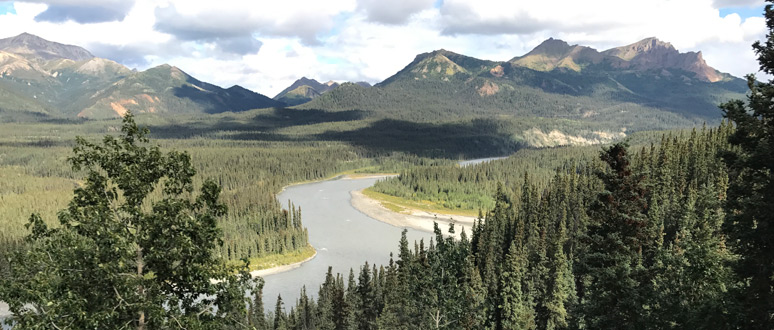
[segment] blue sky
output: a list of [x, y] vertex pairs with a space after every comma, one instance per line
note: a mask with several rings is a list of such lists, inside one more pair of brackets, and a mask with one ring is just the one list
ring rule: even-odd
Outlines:
[[7, 1], [9, 2], [4, 1], [0, 1], [0, 15], [2, 15], [8, 13], [12, 14], [16, 14], [16, 12], [13, 5], [13, 2]]
[[719, 9], [721, 18], [730, 14], [735, 13], [739, 15], [742, 19], [746, 19], [752, 17], [763, 17], [764, 7], [766, 6], [756, 6], [752, 7], [737, 7], [721, 8]]
[[167, 63], [178, 67], [199, 79], [227, 87], [237, 84], [272, 97], [301, 76], [319, 80], [380, 82], [405, 67], [418, 54], [442, 48], [477, 58], [500, 61], [523, 55], [549, 37], [602, 50], [633, 43], [652, 36], [668, 42], [681, 51], [700, 51], [709, 65], [738, 76], [756, 72], [758, 67], [750, 45], [764, 36], [766, 29], [760, 0], [554, 0], [527, 1], [505, 0], [226, 0], [44, 0], [0, 1], [0, 39], [28, 32], [56, 42], [82, 46], [94, 54], [140, 70]]

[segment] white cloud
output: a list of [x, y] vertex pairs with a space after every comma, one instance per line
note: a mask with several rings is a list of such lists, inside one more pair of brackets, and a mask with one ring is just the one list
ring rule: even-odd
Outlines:
[[47, 8], [35, 16], [36, 21], [63, 22], [70, 20], [82, 23], [94, 23], [114, 21], [119, 21], [124, 19], [134, 4], [134, 0], [24, 0], [24, 2], [47, 4]]
[[714, 8], [729, 8], [750, 7], [756, 7], [764, 5], [765, 1], [763, 0], [714, 0], [713, 3]]
[[358, 8], [364, 11], [370, 21], [387, 24], [403, 24], [414, 14], [433, 6], [435, 0], [392, 0], [388, 1], [382, 0], [358, 0]]
[[156, 8], [157, 26], [159, 30], [187, 40], [206, 39], [216, 37], [256, 34], [268, 36], [296, 37], [309, 44], [316, 44], [318, 34], [326, 32], [333, 27], [335, 16], [343, 12], [355, 10], [354, 0], [313, 1], [309, 0], [291, 2], [287, 1], [251, 1], [233, 0], [211, 1], [187, 1], [179, 0], [170, 3], [168, 7]]

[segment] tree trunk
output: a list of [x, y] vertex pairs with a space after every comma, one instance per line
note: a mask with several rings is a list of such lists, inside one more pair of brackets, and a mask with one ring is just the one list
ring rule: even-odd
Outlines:
[[[144, 264], [142, 247], [138, 246], [136, 252], [137, 274], [141, 281], [143, 277], [143, 272]], [[145, 330], [146, 322], [145, 318], [145, 314], [143, 310], [138, 311], [138, 319], [137, 330]], [[144, 287], [141, 283], [137, 290], [141, 300], [144, 302], [143, 295], [144, 297]]]

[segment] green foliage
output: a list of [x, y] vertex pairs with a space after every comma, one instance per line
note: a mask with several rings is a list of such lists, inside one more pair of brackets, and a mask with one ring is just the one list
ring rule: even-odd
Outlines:
[[506, 258], [504, 269], [501, 276], [501, 287], [502, 305], [497, 307], [502, 309], [502, 326], [506, 329], [534, 329], [536, 328], [533, 304], [531, 300], [532, 297], [526, 294], [522, 287], [522, 283], [525, 279], [527, 269], [527, 261], [521, 248], [516, 244], [512, 244], [510, 249]]
[[[774, 191], [774, 115], [773, 107], [774, 85], [771, 81], [765, 83], [757, 82], [752, 75], [747, 77], [750, 91], [747, 104], [740, 100], [732, 101], [721, 105], [726, 117], [736, 125], [736, 131], [729, 138], [729, 142], [735, 147], [724, 155], [724, 160], [729, 168], [730, 183], [726, 206], [726, 228], [733, 250], [741, 256], [735, 265], [735, 269], [743, 284], [738, 293], [742, 303], [738, 312], [740, 322], [746, 329], [769, 329], [774, 327], [774, 256], [770, 244], [774, 239], [774, 204], [772, 198]], [[768, 32], [764, 43], [757, 42], [752, 46], [757, 53], [761, 71], [771, 74], [774, 70], [774, 10], [769, 3], [765, 10]]]
[[[193, 116], [170, 119], [146, 114], [134, 118], [139, 122], [150, 127], [162, 150], [183, 149], [189, 152], [193, 166], [202, 176], [212, 178], [222, 187], [221, 201], [229, 207], [226, 215], [218, 219], [218, 225], [222, 229], [224, 244], [216, 248], [218, 255], [235, 262], [243, 258], [263, 260], [277, 254], [292, 254], [307, 248], [307, 235], [299, 208], [274, 197], [287, 184], [323, 179], [342, 172], [363, 170], [393, 172], [412, 164], [451, 163], [447, 160], [431, 160], [400, 152], [379, 152], [333, 140], [317, 141], [316, 135], [361, 117], [359, 113], [328, 113], [317, 111], [283, 110], [257, 110], [244, 113], [197, 117]], [[78, 121], [62, 123], [5, 123], [0, 131], [0, 215], [4, 220], [0, 225], [0, 254], [5, 255], [26, 235], [25, 220], [32, 213], [39, 213], [49, 226], [58, 226], [53, 219], [72, 197], [72, 189], [82, 184], [83, 176], [64, 165], [77, 135], [93, 139], [105, 134], [116, 135], [120, 127], [119, 121]], [[202, 186], [203, 180], [193, 177], [195, 190]], [[152, 193], [155, 199], [160, 193]]]
[[[244, 291], [249, 287], [251, 280], [244, 268], [227, 267], [215, 253], [215, 247], [221, 243], [217, 219], [225, 214], [226, 206], [219, 202], [220, 187], [211, 181], [203, 182], [199, 194], [194, 194], [193, 178], [195, 173], [188, 154], [174, 151], [163, 154], [158, 146], [147, 147], [147, 129], [139, 129], [130, 114], [125, 118], [121, 137], [106, 136], [100, 146], [79, 138], [70, 161], [75, 171], [87, 171], [84, 185], [74, 190], [74, 197], [66, 209], [59, 213], [59, 228], [49, 229], [38, 215], [31, 216], [28, 227], [31, 232], [26, 239], [27, 249], [12, 256], [9, 277], [4, 279], [0, 297], [9, 304], [16, 328], [25, 329], [74, 327], [79, 328], [120, 328], [130, 326], [138, 329], [174, 327], [219, 328], [225, 325], [239, 325], [246, 319]], [[150, 194], [155, 191], [161, 191], [159, 199]]]
[[649, 283], [648, 270], [652, 264], [653, 244], [658, 237], [650, 230], [646, 215], [648, 205], [646, 198], [647, 191], [643, 184], [643, 176], [632, 172], [631, 162], [626, 145], [616, 144], [604, 150], [599, 157], [608, 165], [609, 170], [598, 174], [604, 185], [591, 209], [591, 221], [589, 227], [589, 243], [588, 251], [583, 261], [588, 270], [587, 274], [590, 278], [588, 303], [585, 311], [588, 324], [591, 328], [606, 328], [637, 329], [640, 324], [647, 323], [645, 317], [646, 297]]
[[[539, 186], [544, 186], [554, 177], [555, 169], [575, 160], [582, 164], [588, 163], [589, 157], [597, 152], [598, 146], [567, 146], [554, 148], [532, 149], [526, 148], [520, 149], [506, 159], [495, 160], [472, 166], [459, 167], [455, 165], [431, 164], [402, 170], [398, 177], [380, 181], [370, 189], [374, 191], [412, 201], [428, 201], [451, 210], [465, 210], [472, 211], [492, 209], [495, 205], [493, 197], [499, 183], [507, 193], [519, 193], [523, 173], [530, 173], [531, 181]], [[638, 132], [629, 137], [629, 141], [638, 148], [659, 141], [662, 132]]]

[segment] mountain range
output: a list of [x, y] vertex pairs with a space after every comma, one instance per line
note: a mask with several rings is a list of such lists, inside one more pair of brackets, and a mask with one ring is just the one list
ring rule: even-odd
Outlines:
[[96, 57], [81, 47], [55, 43], [26, 33], [0, 41], [0, 117], [11, 118], [25, 115], [29, 117], [106, 118], [121, 116], [128, 111], [165, 114], [208, 113], [288, 106], [299, 109], [312, 109], [329, 111], [358, 110], [377, 117], [414, 121], [441, 121], [456, 118], [518, 118], [527, 117], [564, 119], [583, 123], [608, 124], [623, 129], [654, 129], [692, 125], [720, 118], [719, 103], [732, 98], [743, 98], [746, 91], [746, 81], [718, 71], [705, 62], [700, 52], [681, 53], [670, 44], [654, 38], [648, 38], [632, 44], [601, 51], [550, 38], [526, 54], [506, 61], [482, 60], [442, 49], [421, 54], [399, 72], [372, 87], [366, 83], [323, 83], [304, 77], [295, 82], [272, 99], [238, 86], [226, 89], [195, 79], [175, 66], [163, 65], [138, 72], [113, 61]]
[[440, 119], [482, 117], [514, 118], [523, 117], [556, 118], [589, 123], [608, 123], [613, 127], [642, 130], [692, 126], [721, 118], [718, 104], [733, 98], [743, 98], [747, 89], [746, 81], [718, 71], [705, 62], [700, 52], [681, 53], [670, 44], [654, 38], [648, 38], [629, 45], [601, 51], [551, 38], [543, 42], [527, 54], [504, 61], [481, 60], [442, 49], [419, 55], [402, 70], [371, 88], [345, 84], [297, 107], [303, 109], [348, 110], [368, 110], [381, 116], [412, 121], [434, 121]]
[[131, 110], [137, 113], [216, 113], [228, 111], [240, 111], [257, 108], [286, 106], [285, 104], [238, 86], [226, 89], [197, 80], [176, 67], [164, 64], [139, 73], [111, 60], [96, 57], [81, 47], [52, 42], [30, 34], [24, 33], [15, 37], [0, 40], [0, 114], [8, 118], [21, 116], [54, 117], [110, 118], [120, 116]]

